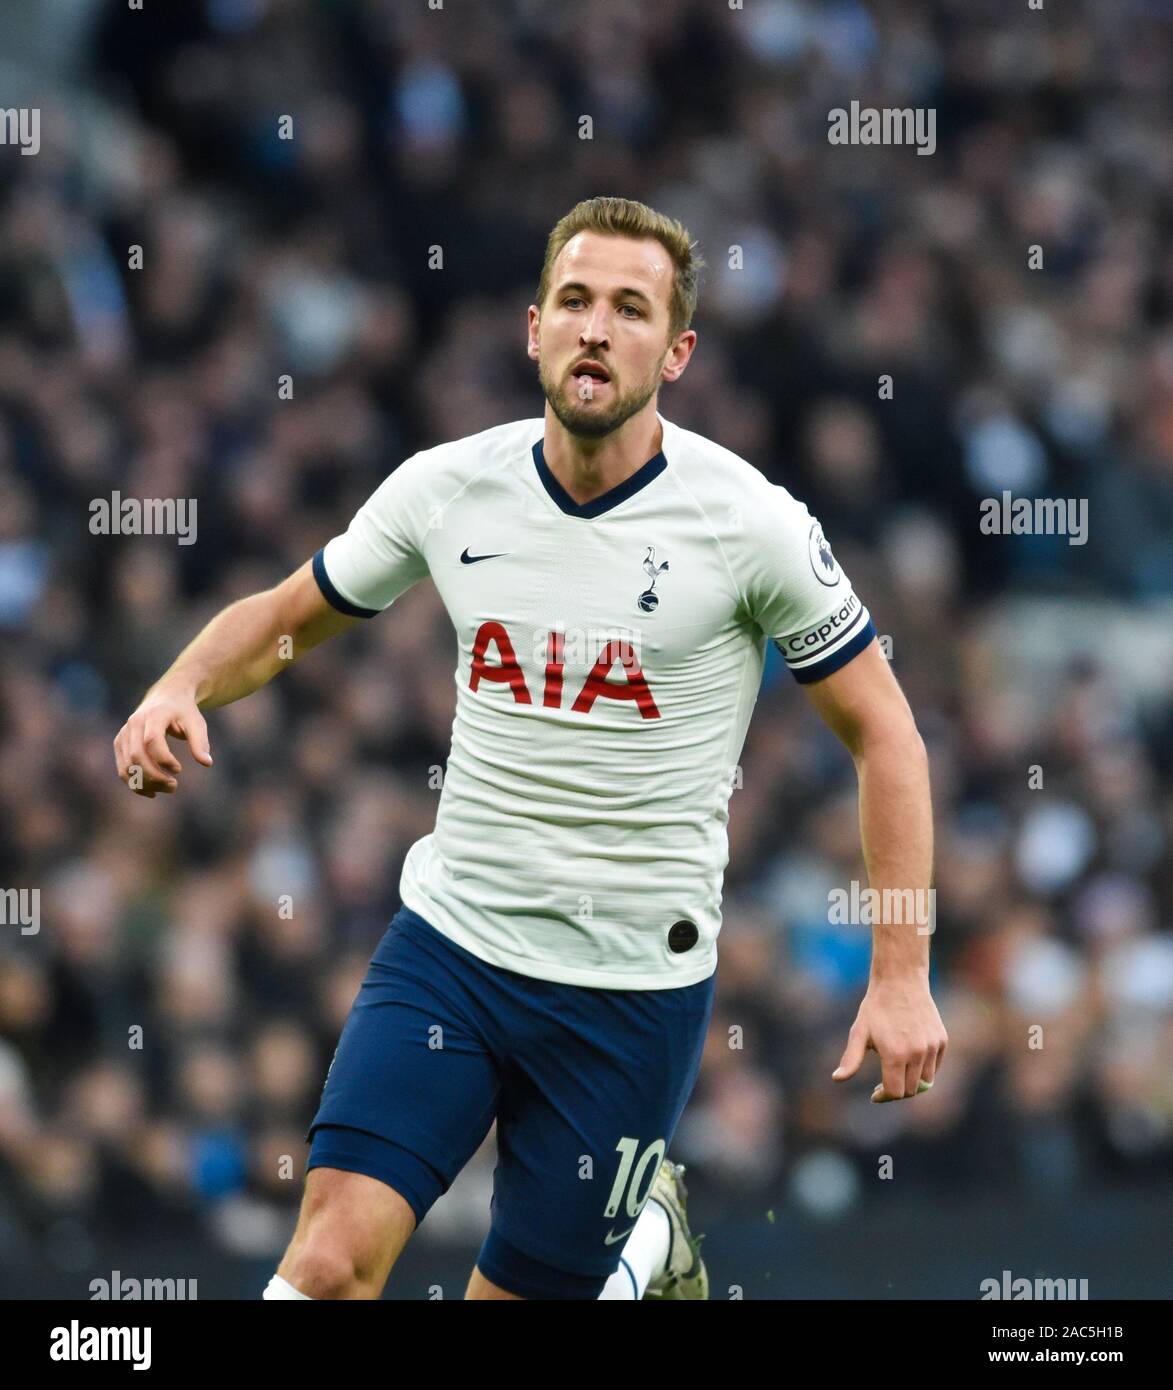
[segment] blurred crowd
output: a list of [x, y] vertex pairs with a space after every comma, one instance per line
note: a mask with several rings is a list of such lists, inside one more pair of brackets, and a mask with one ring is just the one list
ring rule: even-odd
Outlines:
[[[878, 1156], [893, 1153], [903, 1193], [1009, 1191], [1066, 1202], [1094, 1184], [1170, 1182], [1173, 1153], [1173, 9], [1159, 0], [1076, 0], [1039, 11], [982, 0], [753, 0], [598, 0], [587, 8], [526, 0], [449, 0], [439, 9], [392, 0], [170, 0], [166, 6], [43, 1], [14, 20], [3, 61], [13, 101], [43, 112], [37, 156], [0, 146], [0, 888], [40, 889], [40, 931], [0, 925], [0, 1245], [78, 1264], [127, 1229], [175, 1232], [238, 1252], [280, 1253], [300, 1196], [306, 1127], [364, 966], [395, 910], [402, 855], [433, 823], [453, 710], [454, 637], [430, 582], [209, 720], [215, 769], [198, 768], [182, 743], [179, 794], [142, 800], [116, 779], [111, 740], [149, 686], [204, 623], [231, 601], [277, 583], [341, 529], [386, 473], [411, 452], [544, 409], [523, 337], [549, 227], [582, 196], [634, 196], [685, 222], [705, 253], [696, 356], [660, 412], [739, 453], [809, 503], [875, 618], [931, 752], [937, 832], [934, 992], [952, 1041], [930, 1102], [872, 1106], [875, 1060], [850, 1084], [831, 1083], [868, 975], [869, 931], [828, 922], [828, 892], [864, 878], [852, 763], [772, 654], [733, 797], [716, 1009], [698, 1085], [673, 1146], [711, 1214], [841, 1210], [879, 1198]], [[937, 152], [828, 144], [828, 111], [851, 104], [936, 109]], [[91, 533], [90, 502], [120, 495], [198, 499], [198, 542]], [[979, 503], [1003, 494], [1088, 499], [1089, 538], [981, 533]], [[491, 1140], [468, 1171], [477, 1200], [424, 1226], [475, 1239], [486, 1224]]]

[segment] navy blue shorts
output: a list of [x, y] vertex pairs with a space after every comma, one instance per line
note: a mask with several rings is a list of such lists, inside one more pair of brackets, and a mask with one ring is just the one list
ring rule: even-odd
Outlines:
[[308, 1167], [325, 1166], [366, 1174], [390, 1185], [411, 1204], [418, 1224], [477, 1150], [496, 1119], [498, 1152], [489, 1232], [476, 1263], [485, 1277], [508, 1291], [530, 1299], [597, 1299], [643, 1204], [697, 1077], [712, 1008], [715, 975], [691, 986], [654, 991], [602, 989], [539, 980], [485, 963], [405, 907], [389, 924], [345, 1024], [307, 1140], [312, 1141]]

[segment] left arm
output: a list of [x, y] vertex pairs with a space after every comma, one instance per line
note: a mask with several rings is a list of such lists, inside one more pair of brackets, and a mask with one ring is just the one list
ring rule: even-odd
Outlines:
[[[885, 907], [874, 918], [871, 968], [868, 986], [834, 1080], [846, 1081], [857, 1072], [868, 1049], [880, 1054], [883, 1081], [871, 1096], [875, 1102], [908, 1098], [931, 1085], [945, 1052], [947, 1035], [929, 990], [928, 969], [932, 916], [925, 911], [932, 873], [933, 832], [927, 754], [907, 701], [875, 640], [839, 670], [804, 687], [814, 707], [851, 753], [858, 773], [861, 840], [871, 888]], [[916, 911], [900, 910], [911, 901]]]

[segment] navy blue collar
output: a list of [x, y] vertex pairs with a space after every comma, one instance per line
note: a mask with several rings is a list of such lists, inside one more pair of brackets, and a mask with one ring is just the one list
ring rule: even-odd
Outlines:
[[563, 512], [569, 515], [587, 519], [599, 516], [623, 502], [653, 481], [667, 466], [667, 460], [662, 450], [650, 459], [625, 480], [594, 499], [580, 504], [573, 499], [549, 468], [544, 458], [543, 440], [539, 439], [533, 446], [533, 456], [538, 475], [550, 497]]

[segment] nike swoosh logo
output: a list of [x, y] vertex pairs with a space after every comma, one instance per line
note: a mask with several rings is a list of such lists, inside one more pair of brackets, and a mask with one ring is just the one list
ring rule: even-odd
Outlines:
[[634, 1229], [634, 1226], [617, 1235], [609, 1231], [604, 1239], [604, 1243], [608, 1245], [627, 1238]]
[[473, 556], [469, 554], [467, 546], [460, 557], [461, 563], [466, 564], [473, 564], [483, 560], [500, 557], [510, 553], [506, 552]]

